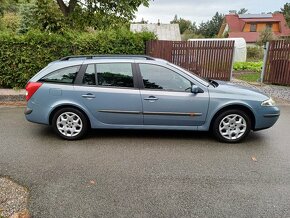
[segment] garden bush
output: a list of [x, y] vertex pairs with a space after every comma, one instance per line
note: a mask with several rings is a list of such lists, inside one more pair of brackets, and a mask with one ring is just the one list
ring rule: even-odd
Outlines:
[[70, 55], [107, 54], [144, 54], [145, 50], [145, 42], [151, 39], [155, 39], [155, 35], [149, 32], [135, 33], [130, 32], [128, 29], [122, 28], [124, 29], [100, 31], [93, 33], [68, 32], [63, 35], [45, 33], [37, 31], [28, 32], [26, 35], [19, 35], [0, 32], [0, 87], [9, 88], [23, 88], [27, 82], [32, 76], [49, 63], [62, 57]]
[[263, 47], [258, 46], [254, 46], [252, 47], [247, 47], [247, 61], [259, 61], [263, 60], [264, 55], [264, 51]]

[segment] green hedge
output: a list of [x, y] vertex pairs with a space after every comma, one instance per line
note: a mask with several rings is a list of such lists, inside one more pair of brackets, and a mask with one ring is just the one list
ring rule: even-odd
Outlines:
[[6, 33], [0, 33], [0, 87], [9, 88], [23, 88], [29, 79], [36, 73], [50, 62], [65, 56], [72, 55], [101, 54], [144, 54], [146, 41], [155, 38], [154, 34], [146, 32], [140, 33], [133, 33], [126, 29], [102, 31], [94, 33], [67, 33], [64, 35], [51, 34], [38, 32], [31, 32], [24, 35], [14, 35]]

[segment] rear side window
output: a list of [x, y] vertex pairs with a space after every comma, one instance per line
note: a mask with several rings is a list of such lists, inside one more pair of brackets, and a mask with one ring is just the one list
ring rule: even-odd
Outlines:
[[86, 85], [96, 85], [95, 69], [95, 65], [93, 64], [89, 64], [91, 65], [88, 65], [84, 74], [83, 81], [82, 83]]
[[120, 87], [134, 87], [133, 78], [132, 66], [131, 63], [106, 63], [102, 64], [97, 64], [97, 76], [98, 84], [99, 86]]
[[56, 83], [73, 84], [74, 81], [76, 77], [76, 75], [79, 70], [80, 66], [72, 66], [74, 67], [69, 67], [61, 69], [60, 69], [49, 74], [45, 76], [41, 79], [38, 81], [47, 82]]

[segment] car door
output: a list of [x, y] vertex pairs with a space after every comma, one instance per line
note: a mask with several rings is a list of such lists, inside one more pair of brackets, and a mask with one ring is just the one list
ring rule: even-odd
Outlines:
[[97, 120], [105, 124], [126, 125], [143, 125], [143, 117], [141, 113], [142, 109], [142, 103], [140, 99], [140, 91], [135, 85], [135, 76], [133, 76], [133, 65], [129, 63], [120, 62], [122, 63], [107, 63], [89, 64], [84, 73], [81, 85], [75, 88], [78, 94], [89, 111]]
[[209, 96], [206, 88], [204, 88], [203, 93], [192, 93], [191, 90], [193, 83], [180, 74], [166, 67], [158, 65], [145, 63], [139, 63], [139, 70], [144, 87], [141, 91], [141, 97], [143, 104], [144, 125], [155, 125], [178, 126], [198, 126], [204, 124], [207, 114], [209, 100]]

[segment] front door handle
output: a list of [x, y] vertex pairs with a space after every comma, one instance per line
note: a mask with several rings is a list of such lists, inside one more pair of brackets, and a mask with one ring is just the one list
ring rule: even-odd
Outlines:
[[94, 95], [90, 93], [82, 95], [83, 98], [90, 99], [95, 98], [95, 95]]
[[149, 96], [148, 98], [144, 98], [144, 100], [155, 101], [159, 99], [154, 96]]

